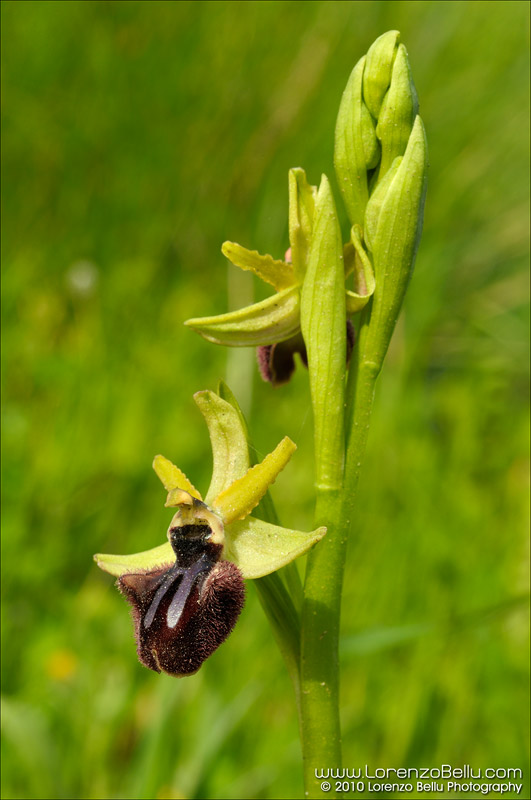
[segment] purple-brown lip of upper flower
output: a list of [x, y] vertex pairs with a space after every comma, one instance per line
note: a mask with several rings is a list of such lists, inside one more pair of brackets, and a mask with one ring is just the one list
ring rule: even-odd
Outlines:
[[[304, 366], [308, 367], [307, 353], [302, 334], [299, 334], [285, 341], [270, 345], [264, 345], [257, 348], [257, 360], [260, 373], [264, 381], [269, 382], [274, 386], [279, 386], [289, 381], [295, 369], [295, 354], [298, 353]], [[347, 365], [349, 362], [355, 340], [355, 331], [351, 321], [347, 320], [346, 334], [347, 350]]]

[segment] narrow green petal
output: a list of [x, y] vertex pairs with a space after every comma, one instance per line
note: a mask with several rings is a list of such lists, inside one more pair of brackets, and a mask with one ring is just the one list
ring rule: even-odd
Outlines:
[[182, 471], [162, 455], [157, 455], [153, 461], [153, 468], [167, 491], [170, 492], [175, 489], [180, 489], [186, 491], [194, 497], [200, 500], [202, 499], [201, 495]]
[[351, 233], [351, 239], [354, 252], [353, 267], [354, 277], [354, 290], [346, 290], [346, 309], [348, 314], [353, 314], [361, 310], [367, 303], [374, 292], [375, 286], [375, 280], [371, 262], [368, 255], [364, 250], [361, 237], [361, 228], [358, 226], [353, 226]]
[[289, 288], [294, 285], [295, 281], [293, 266], [281, 260], [274, 260], [270, 254], [262, 255], [256, 251], [252, 251], [236, 243], [226, 241], [221, 248], [224, 255], [236, 266], [244, 270], [252, 271], [260, 278], [271, 285], [278, 291]]
[[285, 466], [296, 449], [296, 445], [286, 436], [273, 451], [266, 456], [261, 463], [249, 469], [244, 476], [235, 481], [212, 501], [212, 507], [222, 518], [225, 525], [247, 516], [260, 501], [271, 483], [273, 483], [280, 472]]
[[306, 269], [309, 250], [311, 242], [315, 204], [315, 198], [317, 194], [317, 187], [310, 185], [306, 178], [305, 171], [301, 168], [294, 168], [289, 171], [289, 236], [291, 248], [291, 255], [294, 271], [298, 282], [302, 282]]
[[209, 341], [228, 346], [256, 346], [272, 344], [286, 340], [300, 331], [299, 309], [300, 305], [299, 287], [293, 287], [282, 291], [261, 302], [240, 310], [217, 316], [189, 319], [184, 324], [193, 329]]
[[211, 505], [214, 498], [226, 489], [236, 480], [243, 477], [249, 468], [249, 458], [246, 434], [240, 416], [230, 403], [224, 400], [212, 391], [201, 391], [194, 395], [195, 401], [204, 417], [208, 427], [212, 447], [213, 459], [213, 467], [211, 483], [205, 499], [207, 504]]
[[302, 532], [281, 527], [250, 517], [243, 520], [234, 522], [225, 529], [226, 541], [224, 557], [237, 565], [246, 579], [256, 579], [279, 569], [306, 552], [325, 535], [327, 528], [323, 527], [311, 532]]
[[146, 551], [128, 555], [95, 554], [94, 559], [99, 567], [104, 571], [115, 576], [120, 576], [127, 573], [146, 572], [173, 565], [175, 561], [175, 554], [169, 542]]

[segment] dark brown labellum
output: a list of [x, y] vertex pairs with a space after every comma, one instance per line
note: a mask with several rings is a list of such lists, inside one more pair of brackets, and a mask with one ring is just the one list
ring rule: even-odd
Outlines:
[[[308, 367], [308, 361], [306, 347], [301, 333], [298, 334], [285, 341], [269, 345], [262, 345], [257, 348], [257, 360], [260, 373], [264, 381], [272, 383], [276, 387], [289, 381], [295, 369], [295, 353], [298, 353], [304, 366]], [[351, 321], [347, 319], [346, 330], [346, 362], [348, 366], [355, 341], [355, 331]]]
[[211, 529], [204, 523], [171, 528], [170, 541], [176, 556], [175, 563], [152, 571], [124, 574], [118, 580], [119, 589], [131, 604], [139, 659], [147, 667], [158, 672], [163, 671], [176, 676], [192, 675], [227, 637], [232, 630], [243, 607], [245, 594], [243, 578], [238, 568], [231, 562], [220, 560], [223, 546], [210, 542]]
[[270, 345], [261, 346], [257, 348], [257, 358], [259, 370], [263, 380], [272, 383], [274, 387], [281, 385], [289, 381], [295, 369], [295, 353], [299, 353], [302, 363], [307, 366], [307, 358], [306, 349], [302, 335], [299, 333], [288, 340]]

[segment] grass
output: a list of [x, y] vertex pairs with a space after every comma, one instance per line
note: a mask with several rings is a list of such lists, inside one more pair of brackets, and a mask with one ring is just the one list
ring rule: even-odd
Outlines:
[[251, 584], [241, 621], [230, 639], [194, 677], [180, 681], [150, 673], [137, 664], [126, 604], [91, 560], [94, 551], [133, 552], [161, 542], [168, 523], [163, 494], [149, 464], [158, 451], [179, 463], [201, 489], [210, 475], [208, 435], [191, 395], [226, 376], [250, 413], [253, 438], [262, 455], [287, 434], [300, 449], [273, 489], [282, 521], [300, 528], [312, 525], [312, 441], [306, 375], [300, 367], [290, 386], [274, 392], [256, 376], [250, 353], [211, 347], [182, 327], [184, 318], [219, 312], [260, 287], [228, 274], [219, 246], [227, 238], [281, 257], [287, 242], [287, 169], [301, 164], [313, 182], [332, 170], [333, 127], [342, 90], [354, 63], [380, 33], [397, 27], [408, 49], [429, 139], [431, 168], [424, 235], [404, 313], [380, 381], [346, 573], [342, 649], [342, 708], [346, 765], [520, 767], [528, 765], [527, 614], [528, 299], [527, 281], [528, 5], [520, 2], [200, 2], [2, 2], [3, 605], [3, 798], [300, 798], [301, 772], [296, 716], [288, 678]]

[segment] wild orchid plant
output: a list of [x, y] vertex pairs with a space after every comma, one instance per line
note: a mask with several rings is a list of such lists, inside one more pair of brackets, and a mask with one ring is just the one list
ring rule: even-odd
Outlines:
[[[300, 721], [306, 797], [323, 796], [314, 769], [341, 767], [338, 650], [340, 602], [347, 541], [354, 514], [354, 499], [366, 444], [375, 387], [409, 281], [422, 228], [427, 169], [426, 140], [406, 51], [396, 30], [381, 35], [354, 68], [342, 98], [336, 126], [334, 169], [350, 223], [350, 238], [344, 245], [329, 180], [323, 175], [319, 189], [309, 184], [302, 168], [289, 172], [289, 249], [282, 261], [227, 241], [221, 249], [230, 261], [241, 269], [250, 270], [274, 287], [276, 293], [260, 303], [224, 315], [189, 320], [186, 324], [214, 344], [257, 347], [262, 375], [276, 385], [290, 379], [296, 351], [308, 367], [315, 439], [315, 530], [309, 534], [280, 527], [267, 491], [296, 448], [287, 437], [259, 464], [252, 466], [248, 429], [236, 400], [224, 383], [215, 392], [200, 392], [194, 396], [208, 426], [213, 450], [213, 476], [205, 500], [180, 470], [160, 455], [153, 465], [168, 494], [166, 505], [177, 509], [168, 529], [168, 542], [149, 551], [129, 556], [96, 555], [98, 566], [118, 577], [118, 586], [132, 606], [139, 657], [144, 666], [178, 676], [192, 674], [232, 631], [244, 602], [244, 579], [253, 579], [294, 683]], [[308, 552], [304, 586], [292, 560]]]

